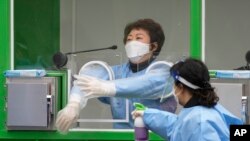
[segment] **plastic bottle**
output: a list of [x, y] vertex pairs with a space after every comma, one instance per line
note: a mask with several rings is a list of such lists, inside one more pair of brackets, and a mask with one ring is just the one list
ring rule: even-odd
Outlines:
[[[145, 126], [144, 121], [143, 123], [143, 118], [141, 117], [136, 117], [134, 121], [134, 125], [135, 137], [135, 141], [148, 141], [148, 130]], [[145, 110], [145, 109], [144, 105], [143, 105], [139, 103], [134, 103], [134, 105], [136, 108], [136, 110]]]

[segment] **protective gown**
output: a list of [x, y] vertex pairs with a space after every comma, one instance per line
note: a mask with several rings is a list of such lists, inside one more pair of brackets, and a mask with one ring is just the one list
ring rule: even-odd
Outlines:
[[166, 67], [166, 65], [158, 65], [157, 67], [153, 68], [146, 72], [146, 68], [140, 71], [134, 73], [130, 68], [129, 63], [125, 63], [125, 64], [112, 67], [115, 75], [115, 80], [112, 81], [115, 83], [116, 93], [115, 97], [110, 97], [100, 98], [101, 101], [111, 106], [111, 111], [114, 119], [125, 119], [126, 115], [126, 103], [125, 98], [127, 98], [129, 103], [128, 105], [129, 113], [128, 111], [129, 117], [129, 123], [114, 123], [114, 128], [120, 128], [124, 129], [133, 128], [133, 120], [130, 113], [134, 110], [133, 103], [137, 102], [141, 103], [150, 108], [154, 108], [163, 110], [171, 112], [175, 112], [177, 104], [173, 96], [166, 98], [164, 102], [160, 102], [161, 97], [171, 92], [173, 85], [173, 80], [169, 73], [170, 66]]
[[[134, 102], [139, 102], [150, 108], [154, 108], [163, 110], [171, 112], [175, 112], [177, 104], [173, 96], [166, 98], [160, 103], [161, 98], [168, 94], [172, 91], [173, 84], [173, 80], [169, 73], [170, 66], [164, 65], [157, 65], [157, 67], [154, 67], [146, 72], [146, 68], [142, 70], [137, 72], [133, 72], [130, 68], [129, 63], [125, 63], [125, 64], [114, 66], [112, 68], [114, 76], [113, 80], [111, 80], [115, 85], [116, 92], [115, 97], [102, 97], [98, 99], [105, 104], [110, 104], [113, 119], [126, 119], [126, 114], [130, 117], [128, 122], [113, 123], [113, 128], [119, 128], [126, 129], [133, 128], [133, 120], [130, 113], [135, 109], [133, 105]], [[106, 80], [110, 80], [105, 69], [99, 66], [92, 66], [79, 72], [83, 74], [96, 77], [100, 79]], [[75, 85], [72, 89], [71, 92], [72, 95], [84, 95], [83, 91], [80, 91], [79, 87]], [[126, 113], [126, 99], [128, 99], [128, 112]], [[81, 102], [81, 106], [84, 107], [86, 102]]]
[[183, 108], [178, 116], [174, 114], [168, 112], [160, 111], [156, 109], [149, 109], [145, 110], [143, 118], [144, 122], [148, 128], [165, 139], [169, 141], [229, 141], [229, 126], [232, 124], [242, 124], [241, 120], [233, 115], [223, 107], [219, 103], [212, 108], [208, 108], [203, 106], [195, 106], [188, 108]]

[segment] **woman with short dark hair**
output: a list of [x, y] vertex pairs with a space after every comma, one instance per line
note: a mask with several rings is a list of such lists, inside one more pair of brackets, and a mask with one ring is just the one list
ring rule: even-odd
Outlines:
[[[167, 95], [172, 91], [173, 82], [170, 75], [170, 71], [171, 63], [164, 61], [156, 61], [157, 54], [159, 55], [165, 39], [164, 33], [160, 24], [151, 19], [140, 19], [126, 25], [124, 32], [124, 36], [123, 40], [125, 45], [124, 46], [128, 59], [127, 63], [111, 66], [114, 73], [114, 80], [102, 79], [101, 80], [97, 77], [93, 77], [98, 71], [92, 69], [91, 73], [96, 73], [90, 76], [83, 75], [81, 76], [76, 76], [75, 87], [76, 85], [81, 92], [73, 92], [70, 96], [69, 104], [62, 110], [58, 113], [56, 124], [57, 129], [61, 132], [68, 132], [70, 125], [76, 121], [79, 116], [80, 109], [80, 105], [83, 105], [82, 99], [97, 97], [100, 97], [99, 100], [104, 103], [110, 105], [113, 119], [120, 120], [129, 120], [124, 122], [113, 122], [113, 128], [120, 129], [129, 129], [134, 128], [134, 121], [130, 114], [134, 109], [133, 103], [138, 102], [146, 105], [147, 107], [159, 109], [174, 113], [177, 107], [177, 103], [172, 95]], [[129, 112], [129, 116], [125, 114]]]

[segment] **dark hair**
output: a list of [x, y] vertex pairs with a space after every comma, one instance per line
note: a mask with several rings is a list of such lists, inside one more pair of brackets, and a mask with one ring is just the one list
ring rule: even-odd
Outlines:
[[189, 82], [201, 88], [196, 89], [193, 89], [187, 86], [181, 82], [177, 80], [175, 80], [175, 85], [178, 86], [181, 84], [182, 84], [184, 88], [185, 88], [198, 99], [199, 104], [207, 107], [211, 107], [215, 105], [219, 100], [219, 98], [215, 92], [209, 81], [210, 81], [210, 78], [208, 70], [205, 64], [201, 61], [196, 59], [189, 58], [184, 61], [181, 61], [171, 67], [170, 71], [172, 75], [176, 75], [180, 76]]
[[165, 40], [165, 36], [161, 26], [160, 24], [151, 19], [140, 19], [136, 21], [131, 23], [127, 24], [124, 30], [124, 36], [123, 41], [125, 45], [127, 38], [127, 37], [130, 32], [134, 29], [143, 29], [147, 31], [150, 37], [150, 43], [158, 42], [157, 43], [158, 47], [156, 51], [155, 50], [154, 55], [158, 56], [160, 52]]

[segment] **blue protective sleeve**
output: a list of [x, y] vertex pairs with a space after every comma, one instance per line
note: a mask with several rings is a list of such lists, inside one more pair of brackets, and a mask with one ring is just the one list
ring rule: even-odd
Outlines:
[[177, 119], [177, 115], [169, 112], [166, 112], [155, 109], [151, 109], [149, 108], [144, 111], [143, 119], [145, 124], [147, 127], [149, 129], [155, 133], [159, 135], [163, 138], [169, 140], [172, 133], [173, 127]]
[[119, 79], [112, 81], [115, 83], [116, 89], [116, 97], [136, 98], [140, 98], [153, 99], [160, 98], [165, 92], [165, 94], [170, 93], [172, 89], [173, 83], [172, 77], [171, 77], [169, 72], [169, 68], [161, 68], [163, 69], [158, 69], [145, 74], [127, 78]]

